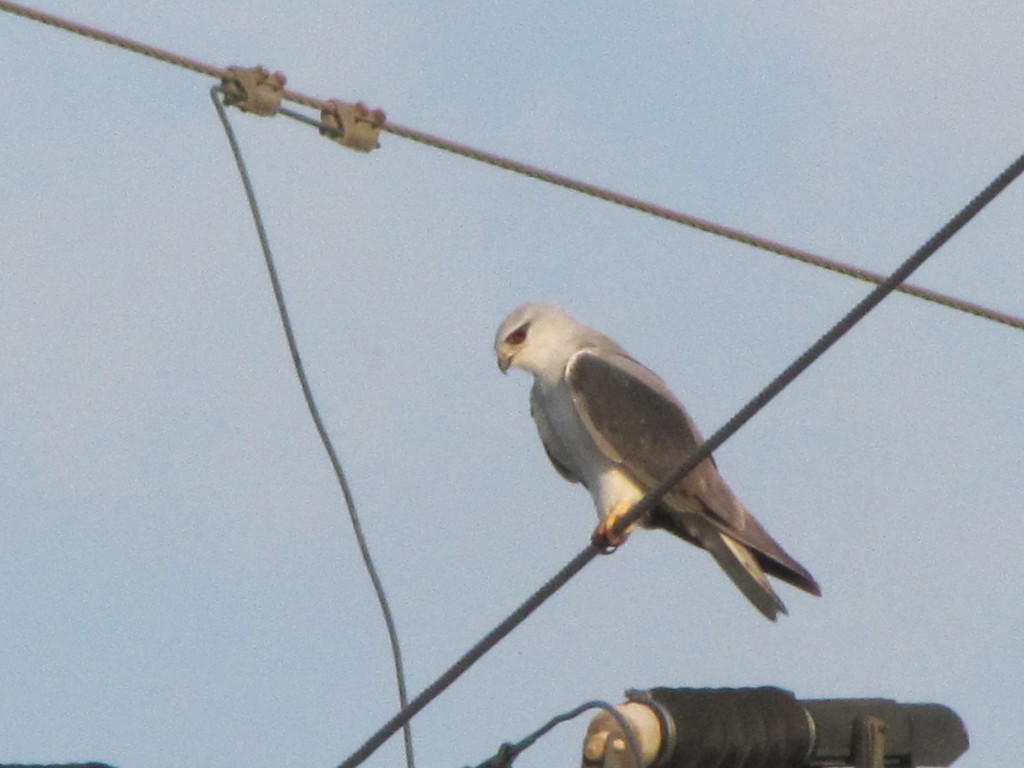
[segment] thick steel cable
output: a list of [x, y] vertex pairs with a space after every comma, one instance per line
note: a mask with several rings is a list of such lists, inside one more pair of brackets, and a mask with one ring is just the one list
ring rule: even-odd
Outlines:
[[1024, 155], [1021, 155], [963, 208], [897, 269], [853, 308], [837, 323], [742, 408], [721, 428], [701, 445], [682, 466], [642, 498], [618, 523], [616, 533], [624, 532], [657, 504], [664, 495], [793, 381], [854, 326], [998, 195], [1024, 171]]
[[[375, 567], [357, 512], [353, 495], [343, 468], [319, 412], [301, 358], [269, 242], [250, 179], [236, 137], [219, 96], [220, 86], [211, 87], [210, 95], [224, 129], [242, 181], [262, 250], [292, 362], [308, 409], [322, 444], [326, 452], [343, 496], [362, 559], [372, 584], [385, 624], [390, 644], [397, 684], [400, 707], [405, 708], [408, 704], [405, 676], [398, 635], [391, 610], [380, 578]], [[402, 725], [407, 768], [415, 768], [412, 737], [410, 723]]]
[[[678, 470], [649, 492], [621, 519], [613, 532], [621, 534], [653, 508], [670, 489], [722, 444], [851, 329], [914, 271], [1024, 171], [1024, 155], [1021, 155], [898, 268], [740, 410], [724, 425], [688, 456]], [[448, 687], [461, 675], [601, 552], [592, 542], [494, 629], [486, 635], [408, 705], [390, 719], [360, 747], [341, 763], [339, 768], [354, 768], [360, 764], [401, 727]]]
[[339, 768], [352, 768], [360, 764], [395, 733], [400, 728], [445, 690], [480, 658], [521, 623], [537, 608], [563, 586], [601, 551], [595, 545], [589, 545], [497, 626], [489, 632], [405, 707], [390, 719], [358, 749], [342, 762]]
[[[647, 214], [870, 283], [881, 284], [885, 279], [884, 275], [843, 262], [782, 244], [775, 241], [578, 180], [521, 162], [388, 121], [380, 129], [394, 135], [574, 191]], [[5, 0], [0, 0], [0, 10], [78, 34], [200, 73], [222, 79], [228, 74], [226, 70], [117, 35]], [[896, 290], [946, 307], [1024, 331], [1024, 318], [912, 284], [902, 284]], [[305, 94], [285, 89], [282, 95], [285, 100], [322, 111], [328, 102]], [[280, 113], [314, 126], [320, 126], [319, 121], [283, 108]]]

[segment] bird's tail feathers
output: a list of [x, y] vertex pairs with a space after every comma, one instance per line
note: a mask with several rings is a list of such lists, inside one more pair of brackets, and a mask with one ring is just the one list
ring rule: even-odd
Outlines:
[[792, 558], [787, 558], [788, 562], [781, 563], [770, 557], [759, 558], [762, 568], [769, 574], [795, 587], [815, 596], [821, 596], [821, 588], [810, 573]]
[[751, 551], [762, 569], [769, 574], [811, 594], [821, 596], [820, 587], [810, 573], [775, 541], [735, 496], [720, 475], [715, 471], [704, 475], [705, 486], [698, 489], [695, 494], [699, 499], [707, 516], [726, 537], [731, 537]]
[[775, 621], [778, 613], [787, 614], [785, 606], [773, 589], [754, 554], [746, 546], [714, 528], [708, 528], [701, 537], [701, 543], [744, 595], [758, 610], [770, 620]]
[[753, 516], [746, 512], [742, 525], [735, 530], [736, 539], [752, 551], [762, 569], [772, 576], [813, 595], [820, 596], [822, 591], [813, 576], [798, 562], [787, 553], [764, 529]]

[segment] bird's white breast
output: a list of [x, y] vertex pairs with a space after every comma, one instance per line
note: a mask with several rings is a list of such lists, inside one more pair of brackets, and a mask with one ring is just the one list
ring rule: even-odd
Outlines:
[[567, 384], [563, 377], [551, 383], [538, 376], [535, 381], [531, 396], [537, 428], [542, 440], [557, 461], [567, 467], [590, 491], [598, 516], [603, 519], [611, 509], [617, 506], [631, 506], [643, 496], [643, 490], [636, 485], [617, 463], [603, 453], [592, 438], [578, 413]]

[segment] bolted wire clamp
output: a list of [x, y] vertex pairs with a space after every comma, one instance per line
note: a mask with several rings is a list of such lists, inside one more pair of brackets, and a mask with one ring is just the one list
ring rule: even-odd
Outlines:
[[379, 147], [378, 141], [380, 129], [386, 120], [385, 113], [379, 109], [370, 110], [363, 101], [353, 104], [336, 100], [329, 100], [321, 113], [321, 126], [320, 133], [346, 147], [362, 152], [368, 152]]
[[262, 116], [275, 116], [280, 109], [286, 77], [280, 72], [271, 73], [262, 66], [247, 68], [232, 66], [226, 70], [228, 74], [222, 80], [221, 90], [224, 94], [224, 103], [229, 106], [235, 106], [243, 111]]

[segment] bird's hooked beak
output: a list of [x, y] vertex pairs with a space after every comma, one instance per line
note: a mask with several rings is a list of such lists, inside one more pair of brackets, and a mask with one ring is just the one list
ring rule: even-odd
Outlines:
[[511, 365], [515, 356], [515, 350], [503, 346], [497, 353], [497, 363], [500, 371], [507, 374], [508, 369]]

